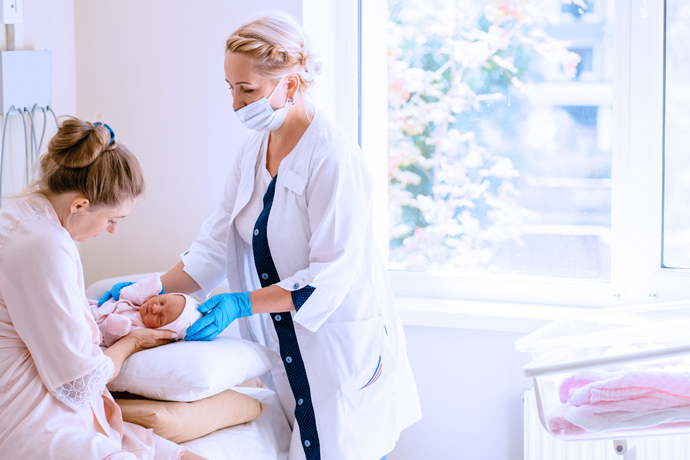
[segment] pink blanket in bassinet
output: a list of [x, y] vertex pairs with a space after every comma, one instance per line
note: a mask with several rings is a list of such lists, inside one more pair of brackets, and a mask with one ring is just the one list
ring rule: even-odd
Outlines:
[[580, 434], [583, 430], [596, 432], [623, 429], [648, 427], [662, 423], [684, 421], [690, 420], [690, 367], [682, 364], [676, 366], [637, 368], [627, 368], [619, 371], [593, 370], [584, 370], [564, 379], [559, 388], [559, 398], [565, 409], [550, 415], [549, 424], [551, 429], [562, 434]]

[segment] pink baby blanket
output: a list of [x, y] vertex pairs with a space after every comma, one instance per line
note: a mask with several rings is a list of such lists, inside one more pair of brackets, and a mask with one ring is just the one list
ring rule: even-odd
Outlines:
[[[119, 301], [111, 299], [99, 307], [97, 301], [88, 300], [96, 321], [103, 337], [102, 344], [108, 347], [127, 334], [133, 329], [146, 327], [139, 312], [140, 306], [151, 297], [160, 293], [162, 289], [162, 285], [159, 274], [152, 274], [134, 284], [121, 289]], [[157, 329], [168, 330], [178, 333], [178, 338], [183, 338], [188, 327], [203, 315], [197, 311], [198, 302], [185, 294], [178, 294], [184, 296], [186, 300], [184, 311], [175, 321]]]
[[570, 435], [580, 434], [585, 431], [594, 432], [651, 427], [663, 423], [690, 421], [690, 367], [686, 364], [675, 364], [662, 367], [654, 366], [632, 366], [614, 371], [609, 371], [600, 369], [584, 370], [564, 379], [559, 388], [559, 399], [565, 405], [550, 416], [549, 424], [552, 431]]

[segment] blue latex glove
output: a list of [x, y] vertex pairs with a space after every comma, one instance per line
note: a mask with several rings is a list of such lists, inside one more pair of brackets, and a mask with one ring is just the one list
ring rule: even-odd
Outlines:
[[[106, 302], [111, 298], [116, 301], [118, 301], [120, 297], [120, 291], [125, 287], [135, 284], [134, 282], [122, 282], [116, 284], [99, 299], [98, 302], [99, 306]], [[165, 294], [165, 290], [163, 287], [159, 295]]]
[[249, 292], [237, 293], [219, 294], [212, 297], [197, 308], [197, 310], [205, 315], [188, 328], [184, 341], [209, 341], [216, 337], [222, 331], [229, 326], [231, 322], [238, 318], [252, 315], [252, 309]]
[[105, 293], [98, 301], [99, 306], [111, 299], [111, 298], [118, 302], [120, 295], [121, 289], [127, 286], [134, 284], [133, 282], [122, 282], [114, 285], [110, 290], [105, 292]]

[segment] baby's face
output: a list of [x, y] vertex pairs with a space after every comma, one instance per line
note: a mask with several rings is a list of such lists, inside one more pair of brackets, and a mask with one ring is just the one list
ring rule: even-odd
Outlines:
[[185, 298], [180, 295], [172, 294], [164, 295], [156, 295], [148, 299], [140, 307], [139, 312], [146, 327], [149, 328], [159, 328], [168, 324], [176, 320], [183, 313], [186, 302]]

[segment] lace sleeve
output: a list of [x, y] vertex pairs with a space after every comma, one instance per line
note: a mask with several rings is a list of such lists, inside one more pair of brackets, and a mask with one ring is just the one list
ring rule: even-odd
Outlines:
[[90, 372], [79, 378], [71, 382], [65, 384], [51, 391], [52, 395], [65, 404], [76, 411], [79, 411], [92, 405], [102, 394], [110, 377], [114, 374], [114, 362], [107, 356], [103, 355], [103, 359], [102, 363]]

